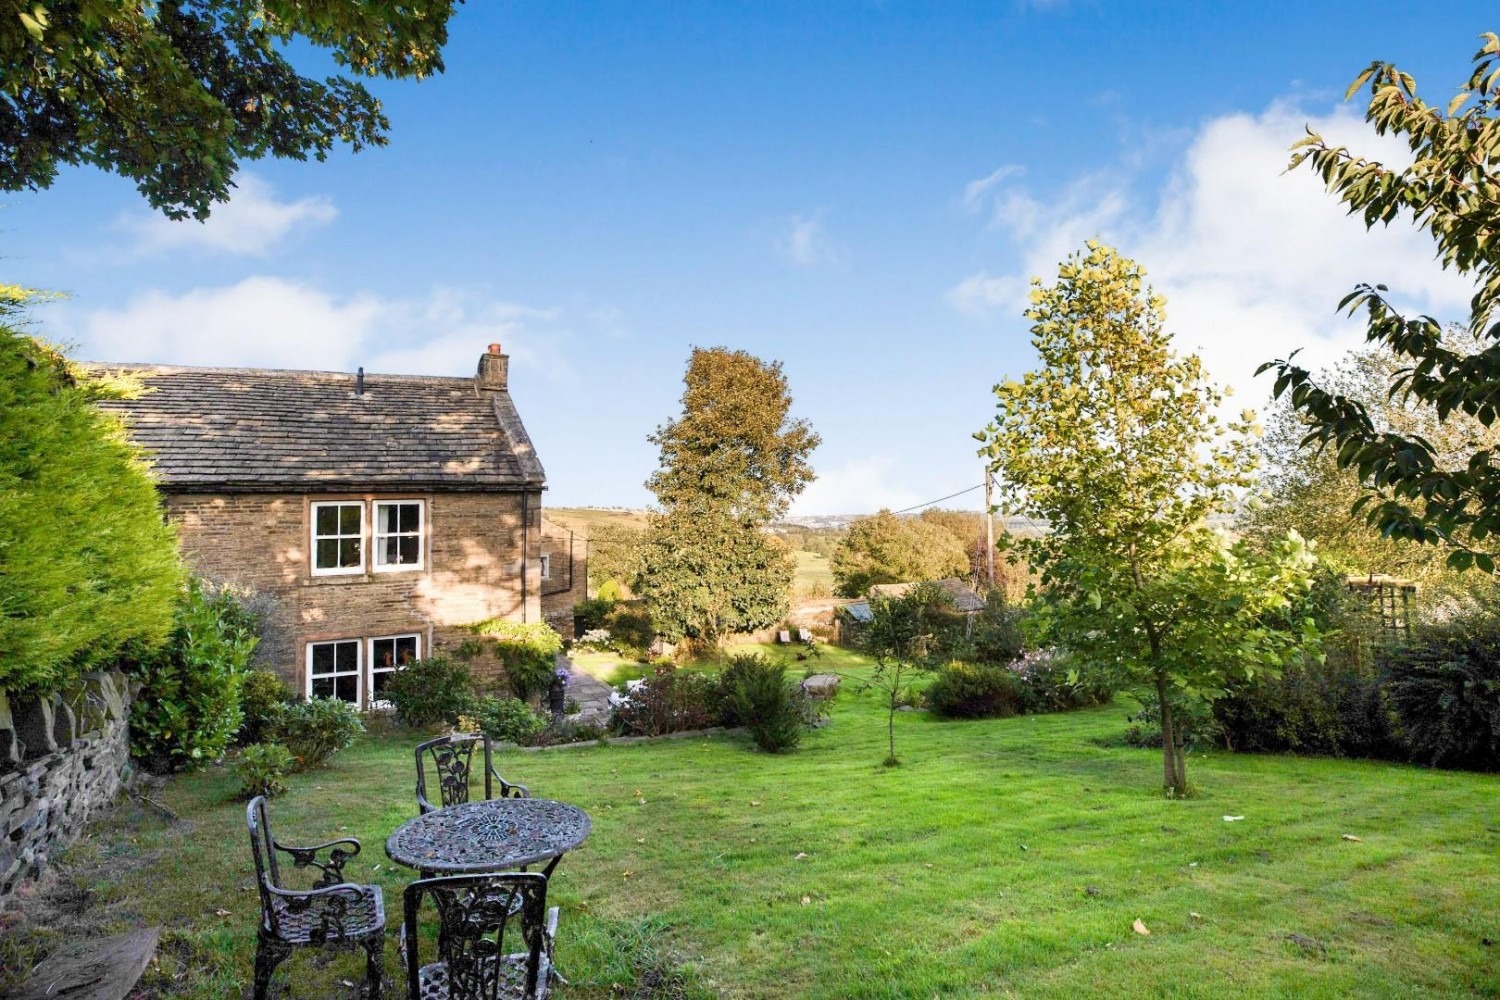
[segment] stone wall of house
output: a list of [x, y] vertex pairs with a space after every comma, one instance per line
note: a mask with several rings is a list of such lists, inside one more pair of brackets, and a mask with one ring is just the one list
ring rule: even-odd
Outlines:
[[[222, 582], [244, 585], [257, 591], [263, 634], [256, 653], [257, 664], [280, 673], [300, 691], [306, 691], [306, 648], [310, 642], [414, 634], [421, 637], [421, 656], [451, 649], [468, 637], [462, 626], [496, 616], [539, 620], [542, 605], [540, 493], [530, 493], [524, 502], [527, 512], [524, 602], [522, 580], [523, 494], [517, 492], [459, 493], [389, 493], [359, 494], [182, 494], [165, 497], [169, 514], [178, 527], [185, 559], [197, 574]], [[311, 505], [315, 501], [417, 499], [425, 502], [424, 561], [419, 569], [399, 572], [365, 572], [357, 575], [313, 576], [310, 563]]]
[[68, 695], [43, 698], [10, 698], [0, 691], [0, 911], [20, 882], [38, 876], [51, 856], [74, 841], [101, 807], [113, 802], [126, 778], [129, 764], [128, 721], [132, 687], [121, 673], [88, 674], [80, 688]]
[[574, 637], [573, 606], [587, 598], [587, 542], [569, 529], [553, 523], [544, 517], [542, 523], [541, 551], [548, 557], [548, 577], [542, 581], [541, 611], [544, 619], [566, 638]]

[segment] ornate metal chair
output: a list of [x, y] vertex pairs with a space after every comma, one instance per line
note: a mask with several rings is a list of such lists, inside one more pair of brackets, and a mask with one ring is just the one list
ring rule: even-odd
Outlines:
[[[271, 833], [264, 796], [256, 796], [248, 805], [247, 818], [261, 903], [261, 914], [255, 963], [254, 1000], [265, 1000], [274, 970], [298, 947], [358, 945], [365, 949], [367, 983], [371, 997], [380, 997], [385, 921], [381, 888], [345, 882], [342, 867], [361, 850], [359, 840], [344, 839], [309, 847], [296, 847], [279, 843]], [[298, 890], [283, 886], [278, 853], [289, 855], [294, 868], [312, 868], [322, 872], [310, 889]], [[327, 860], [318, 859], [322, 851], [328, 851]]]
[[[543, 1000], [551, 995], [551, 982], [559, 980], [552, 963], [559, 909], [546, 909], [547, 877], [537, 873], [509, 872], [424, 879], [409, 884], [405, 891], [401, 944], [410, 1000]], [[435, 961], [422, 964], [419, 919], [425, 897], [432, 897], [438, 921]], [[507, 932], [517, 950], [508, 952]]]
[[481, 734], [454, 734], [427, 741], [417, 746], [415, 752], [417, 777], [416, 794], [420, 813], [424, 814], [440, 808], [429, 801], [423, 757], [429, 757], [436, 776], [441, 806], [445, 807], [470, 801], [470, 787], [476, 744], [482, 744], [483, 752], [484, 799], [498, 797], [494, 794], [497, 783], [500, 798], [514, 797], [526, 798], [531, 796], [525, 785], [508, 783], [493, 767], [491, 743], [488, 736]]

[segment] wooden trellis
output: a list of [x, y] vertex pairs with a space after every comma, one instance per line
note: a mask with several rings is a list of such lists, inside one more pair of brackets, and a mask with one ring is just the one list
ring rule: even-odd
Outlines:
[[1383, 632], [1389, 640], [1405, 640], [1410, 638], [1410, 612], [1411, 598], [1418, 586], [1411, 581], [1380, 574], [1370, 574], [1363, 576], [1351, 576], [1346, 579], [1349, 590], [1365, 598], [1376, 615]]

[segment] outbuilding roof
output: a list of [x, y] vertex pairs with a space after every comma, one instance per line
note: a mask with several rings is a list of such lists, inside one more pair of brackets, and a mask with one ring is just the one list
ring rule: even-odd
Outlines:
[[103, 401], [102, 408], [122, 414], [133, 440], [149, 452], [159, 484], [169, 492], [324, 491], [430, 489], [472, 491], [544, 487], [545, 474], [506, 388], [481, 388], [476, 378], [365, 374], [361, 393], [356, 393], [357, 375], [339, 372], [91, 363], [82, 366], [95, 374], [123, 374], [140, 380], [145, 390], [128, 399]]
[[[951, 600], [953, 610], [965, 613], [973, 613], [984, 609], [985, 601], [960, 578], [948, 578], [928, 582], [945, 593]], [[920, 584], [912, 582], [907, 583], [871, 585], [868, 594], [872, 597], [902, 597]]]

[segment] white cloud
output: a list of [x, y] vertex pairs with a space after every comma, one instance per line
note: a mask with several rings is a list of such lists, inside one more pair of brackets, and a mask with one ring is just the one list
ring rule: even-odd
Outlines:
[[906, 489], [892, 484], [888, 481], [897, 468], [896, 461], [884, 455], [870, 455], [845, 461], [834, 468], [818, 470], [818, 476], [794, 502], [791, 513], [798, 516], [872, 513], [882, 508], [899, 509], [913, 505], [925, 499]]
[[962, 198], [962, 205], [973, 212], [979, 210], [986, 201], [991, 191], [1008, 179], [1021, 176], [1025, 173], [1024, 167], [1012, 164], [1002, 166], [985, 177], [970, 182], [966, 185]]
[[1257, 401], [1268, 394], [1268, 380], [1252, 378], [1258, 364], [1303, 347], [1301, 358], [1317, 367], [1332, 361], [1362, 341], [1362, 323], [1336, 313], [1337, 302], [1360, 281], [1388, 284], [1404, 305], [1444, 317], [1461, 315], [1472, 288], [1437, 265], [1431, 240], [1404, 222], [1368, 233], [1359, 219], [1349, 217], [1309, 169], [1287, 172], [1288, 146], [1303, 135], [1304, 124], [1364, 154], [1400, 163], [1408, 154], [1398, 142], [1377, 137], [1345, 107], [1315, 119], [1291, 104], [1275, 104], [1260, 115], [1236, 114], [1208, 121], [1196, 134], [1152, 206], [1141, 205], [1125, 169], [1079, 177], [1054, 196], [1045, 199], [1015, 188], [992, 185], [981, 194], [992, 207], [992, 225], [1006, 233], [1019, 256], [1019, 268], [969, 275], [948, 292], [949, 304], [967, 313], [1021, 316], [1032, 274], [1050, 280], [1061, 260], [1096, 235], [1142, 263], [1157, 290], [1167, 297], [1168, 328], [1175, 333], [1179, 349], [1200, 351], [1213, 377]]
[[564, 347], [570, 335], [557, 311], [494, 300], [476, 292], [440, 287], [418, 297], [390, 298], [368, 293], [342, 296], [277, 277], [256, 276], [229, 286], [195, 289], [177, 296], [154, 290], [137, 295], [122, 307], [81, 310], [72, 304], [59, 307], [48, 332], [52, 338], [73, 345], [75, 355], [88, 360], [350, 371], [361, 365], [371, 372], [448, 375], [468, 374], [487, 344], [500, 341], [516, 364], [540, 369], [548, 378], [573, 378]]
[[139, 257], [183, 249], [195, 249], [231, 255], [264, 256], [294, 230], [325, 225], [337, 217], [337, 210], [327, 197], [311, 196], [291, 201], [278, 200], [272, 187], [253, 175], [245, 174], [238, 179], [235, 192], [228, 202], [215, 207], [208, 221], [170, 220], [159, 214], [135, 212], [121, 216], [115, 225], [132, 239], [126, 251]]
[[778, 250], [787, 260], [800, 267], [811, 267], [821, 265], [836, 265], [844, 263], [847, 256], [844, 248], [831, 238], [825, 224], [826, 210], [820, 209], [811, 215], [793, 215], [785, 224], [776, 244]]

